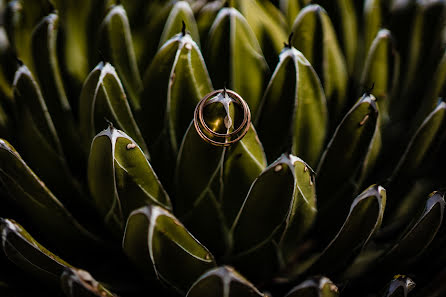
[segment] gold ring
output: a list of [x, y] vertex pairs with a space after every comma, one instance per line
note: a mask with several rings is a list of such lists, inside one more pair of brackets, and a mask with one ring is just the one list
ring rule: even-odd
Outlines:
[[[242, 99], [238, 94], [233, 91], [224, 89], [220, 89], [210, 93], [200, 100], [195, 109], [194, 116], [194, 125], [197, 132], [202, 139], [211, 144], [217, 146], [222, 146], [227, 147], [239, 141], [245, 136], [249, 129], [251, 121], [251, 115], [249, 107], [245, 100]], [[208, 103], [209, 99], [210, 99], [221, 93], [225, 93], [237, 104], [243, 109], [243, 119], [241, 124], [233, 131], [229, 133], [218, 133], [209, 128], [204, 119], [203, 114], [203, 109]]]

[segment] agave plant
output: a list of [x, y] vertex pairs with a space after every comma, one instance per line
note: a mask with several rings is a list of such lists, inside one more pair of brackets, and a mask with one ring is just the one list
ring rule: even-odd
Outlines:
[[203, 296], [408, 296], [445, 296], [446, 232], [444, 217], [445, 160], [446, 72], [446, 2], [442, 0], [285, 0], [181, 1], [79, 0], [0, 0], [0, 227], [3, 251], [0, 255], [0, 296], [9, 296]]

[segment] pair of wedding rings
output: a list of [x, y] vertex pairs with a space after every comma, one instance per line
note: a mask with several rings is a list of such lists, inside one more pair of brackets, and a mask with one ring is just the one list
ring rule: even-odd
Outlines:
[[[196, 106], [194, 114], [194, 125], [197, 132], [201, 138], [210, 144], [217, 146], [227, 147], [237, 142], [243, 138], [249, 130], [251, 122], [251, 113], [248, 104], [236, 93], [230, 90], [220, 89], [207, 94]], [[241, 124], [232, 131], [227, 133], [220, 133], [216, 132], [207, 125], [203, 115], [204, 108], [209, 104], [211, 99], [219, 95], [227, 96], [242, 110], [243, 118]]]

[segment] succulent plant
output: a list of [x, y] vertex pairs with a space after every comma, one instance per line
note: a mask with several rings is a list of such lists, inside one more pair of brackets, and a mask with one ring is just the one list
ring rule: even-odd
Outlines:
[[94, 0], [4, 0], [0, 2], [0, 225], [2, 248], [0, 255], [0, 296], [8, 296], [208, 296], [399, 296], [430, 297], [446, 295], [446, 232], [444, 213], [446, 126], [446, 2], [442, 0], [227, 0], [166, 1]]

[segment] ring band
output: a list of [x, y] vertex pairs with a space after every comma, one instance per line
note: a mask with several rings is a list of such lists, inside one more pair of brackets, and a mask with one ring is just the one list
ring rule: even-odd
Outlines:
[[[236, 93], [230, 90], [219, 89], [221, 90], [216, 90], [208, 94], [200, 100], [195, 109], [194, 116], [194, 125], [197, 132], [202, 139], [211, 144], [217, 146], [221, 146], [226, 147], [231, 145], [237, 142], [243, 138], [249, 130], [251, 121], [251, 115], [249, 107], [247, 103]], [[233, 131], [229, 133], [218, 133], [209, 128], [204, 119], [203, 114], [203, 109], [207, 104], [209, 99], [210, 99], [221, 93], [225, 93], [231, 97], [231, 99], [241, 107], [243, 111], [243, 119], [241, 124]], [[219, 142], [211, 138], [222, 138]]]

